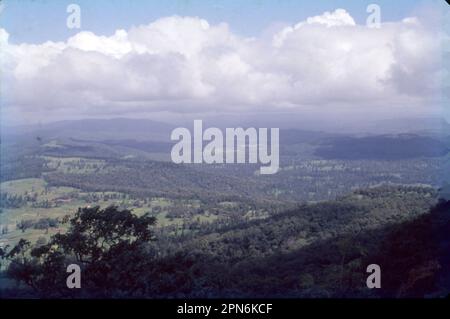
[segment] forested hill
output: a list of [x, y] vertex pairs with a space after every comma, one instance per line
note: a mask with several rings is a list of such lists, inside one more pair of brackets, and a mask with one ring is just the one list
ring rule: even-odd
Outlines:
[[[300, 297], [370, 297], [405, 298], [450, 297], [450, 257], [448, 253], [450, 249], [450, 201], [443, 201], [428, 212], [410, 221], [362, 232], [358, 234], [349, 234], [318, 242], [293, 252], [244, 262], [233, 268], [230, 278], [234, 280], [229, 286], [235, 285], [243, 295], [251, 296]], [[378, 264], [381, 268], [381, 288], [371, 290], [366, 287], [367, 272], [366, 267], [371, 264]]]
[[421, 136], [413, 134], [402, 134], [398, 135], [387, 135], [360, 137], [343, 137], [335, 138], [323, 143], [317, 150], [315, 154], [323, 158], [330, 159], [375, 159], [394, 160], [410, 158], [425, 157], [436, 157], [443, 156], [449, 152], [448, 139], [438, 139], [427, 136]]
[[237, 260], [253, 257], [262, 257], [274, 254], [285, 253], [318, 241], [335, 237], [344, 234], [356, 234], [387, 225], [407, 221], [425, 212], [435, 201], [435, 192], [433, 188], [394, 186], [384, 186], [370, 189], [357, 191], [333, 201], [302, 205], [297, 209], [278, 214], [266, 219], [247, 222], [211, 230], [205, 229], [203, 236], [197, 236], [188, 247], [192, 250], [200, 249], [202, 252], [219, 258]]
[[[260, 220], [247, 221], [211, 222], [202, 229], [169, 236], [160, 232], [155, 233], [156, 242], [151, 240], [151, 234], [146, 226], [136, 228], [144, 232], [128, 237], [115, 236], [118, 220], [124, 219], [122, 226], [153, 224], [154, 219], [147, 215], [141, 217], [133, 216], [129, 210], [119, 211], [114, 206], [101, 211], [99, 207], [87, 208], [78, 211], [67, 234], [57, 234], [49, 244], [32, 246], [30, 257], [24, 259], [21, 251], [31, 244], [23, 241], [2, 256], [12, 256], [11, 264], [5, 274], [11, 278], [25, 283], [32, 282], [36, 290], [24, 290], [17, 288], [0, 291], [5, 296], [41, 296], [45, 297], [81, 293], [80, 297], [110, 297], [125, 296], [154, 298], [269, 297], [410, 297], [445, 296], [449, 293], [450, 281], [449, 261], [450, 237], [450, 202], [442, 201], [436, 204], [436, 192], [433, 188], [396, 186], [384, 186], [358, 191], [333, 201], [310, 204]], [[81, 253], [78, 262], [90, 261], [83, 266], [85, 279], [82, 292], [63, 290], [65, 282], [65, 265]], [[368, 289], [366, 285], [367, 274], [366, 269], [369, 264], [380, 264], [382, 273], [382, 289]], [[110, 248], [103, 246], [102, 237], [105, 231], [114, 239]], [[85, 242], [82, 238], [99, 234], [99, 241]], [[58, 271], [47, 272], [49, 265]], [[94, 245], [95, 255], [91, 253], [90, 245]], [[87, 228], [79, 223], [87, 220]]]
[[[450, 264], [448, 252], [450, 248], [450, 202], [442, 201], [432, 209], [428, 208], [434, 200], [433, 192], [418, 188], [377, 188], [370, 190], [357, 192], [353, 195], [335, 201], [306, 206], [270, 219], [235, 227], [193, 239], [176, 257], [169, 257], [160, 263], [160, 277], [175, 282], [179, 279], [183, 283], [177, 287], [171, 285], [172, 293], [193, 296], [273, 297], [407, 297], [446, 296], [450, 291]], [[370, 264], [379, 264], [382, 270], [382, 289], [369, 290], [366, 285], [367, 274], [366, 267]], [[175, 262], [183, 265], [183, 272], [176, 272]], [[167, 266], [175, 272], [170, 274], [163, 271]]]

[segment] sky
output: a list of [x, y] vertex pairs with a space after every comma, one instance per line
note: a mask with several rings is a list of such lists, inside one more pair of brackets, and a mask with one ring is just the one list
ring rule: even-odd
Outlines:
[[415, 10], [433, 1], [421, 0], [398, 0], [394, 1], [386, 0], [375, 1], [371, 0], [354, 1], [342, 0], [321, 0], [317, 1], [295, 0], [176, 0], [169, 1], [143, 0], [57, 0], [4, 0], [4, 10], [0, 24], [10, 33], [12, 42], [40, 43], [48, 40], [61, 41], [74, 34], [78, 31], [65, 28], [66, 9], [69, 4], [76, 3], [83, 9], [83, 29], [89, 30], [99, 35], [112, 35], [116, 29], [127, 29], [134, 25], [146, 24], [161, 17], [175, 15], [200, 17], [212, 23], [228, 22], [232, 31], [242, 35], [251, 36], [258, 35], [272, 24], [281, 23], [293, 24], [310, 16], [320, 15], [324, 12], [340, 8], [345, 8], [357, 23], [364, 23], [367, 17], [366, 9], [369, 4], [375, 3], [383, 8], [383, 21], [397, 21], [405, 17], [415, 14]]
[[[4, 0], [1, 5], [0, 20], [0, 63], [2, 70], [2, 121], [17, 122], [49, 121], [61, 119], [120, 116], [160, 118], [192, 116], [196, 118], [210, 114], [268, 114], [276, 112], [314, 114], [318, 117], [338, 115], [342, 117], [371, 114], [384, 117], [414, 115], [450, 115], [442, 107], [448, 88], [444, 84], [450, 69], [443, 58], [449, 38], [441, 18], [449, 12], [444, 1], [420, 0], [376, 1], [381, 9], [381, 28], [368, 28], [366, 7], [374, 1], [330, 1], [265, 0], [241, 1], [220, 0], [128, 1], [108, 0], [85, 1]], [[66, 27], [67, 5], [77, 3], [81, 9], [81, 29], [70, 29]]]

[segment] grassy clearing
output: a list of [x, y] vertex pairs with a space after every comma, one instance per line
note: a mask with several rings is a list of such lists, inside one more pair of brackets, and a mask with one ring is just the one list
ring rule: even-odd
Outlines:
[[0, 184], [0, 189], [3, 194], [3, 192], [15, 195], [25, 195], [26, 192], [36, 192], [40, 193], [40, 192], [44, 191], [46, 183], [43, 179], [37, 178], [29, 178], [27, 179], [23, 179], [11, 181], [4, 182]]
[[[0, 184], [1, 192], [19, 196], [36, 195], [36, 203], [26, 201], [25, 205], [19, 208], [3, 208], [0, 217], [0, 245], [13, 245], [23, 238], [35, 243], [41, 236], [47, 239], [58, 232], [64, 232], [66, 225], [60, 225], [56, 228], [45, 230], [29, 228], [22, 232], [16, 225], [23, 220], [31, 220], [36, 221], [42, 218], [61, 218], [75, 213], [79, 207], [96, 206], [103, 208], [113, 205], [133, 210], [134, 214], [141, 215], [150, 211], [157, 219], [157, 227], [164, 227], [172, 225], [182, 226], [184, 222], [183, 218], [167, 218], [167, 212], [174, 205], [181, 205], [187, 208], [199, 208], [201, 204], [199, 200], [183, 200], [177, 201], [165, 198], [149, 198], [145, 200], [130, 199], [128, 195], [115, 192], [84, 192], [78, 189], [69, 187], [49, 187], [43, 178], [30, 178], [5, 182]], [[200, 222], [210, 222], [215, 220], [218, 216], [206, 214], [193, 217]], [[59, 165], [63, 163], [72, 163], [79, 158], [64, 158]], [[41, 203], [47, 201], [50, 207], [32, 207], [37, 203]], [[116, 198], [104, 200], [109, 195], [116, 195]], [[8, 231], [2, 235], [1, 230], [6, 227]]]

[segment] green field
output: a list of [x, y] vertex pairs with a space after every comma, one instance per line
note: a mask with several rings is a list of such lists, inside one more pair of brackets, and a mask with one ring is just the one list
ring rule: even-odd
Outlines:
[[[17, 228], [17, 224], [25, 220], [36, 221], [43, 218], [51, 218], [62, 219], [64, 216], [74, 214], [80, 207], [95, 206], [105, 207], [114, 205], [132, 210], [135, 214], [141, 215], [150, 211], [157, 219], [157, 227], [165, 227], [173, 225], [180, 227], [184, 224], [183, 218], [167, 217], [168, 209], [174, 205], [193, 208], [201, 206], [198, 201], [180, 201], [164, 198], [132, 199], [126, 194], [114, 192], [85, 192], [79, 189], [68, 187], [50, 187], [43, 178], [29, 178], [25, 179], [4, 182], [0, 184], [1, 193], [17, 196], [32, 196], [36, 194], [36, 202], [41, 203], [48, 203], [48, 207], [35, 207], [32, 203], [27, 201], [21, 208], [3, 208], [0, 217], [0, 230], [7, 229], [0, 234], [0, 245], [15, 244], [21, 237], [35, 243], [40, 237], [48, 238], [54, 234], [65, 231], [65, 225], [44, 229], [37, 229], [29, 228], [24, 231]], [[99, 161], [76, 158], [46, 158], [51, 160], [51, 164], [60, 169], [65, 170], [81, 162], [90, 165], [99, 164]], [[203, 223], [214, 221], [218, 217], [207, 213], [203, 215], [196, 216], [195, 221]], [[114, 196], [120, 198], [104, 199], [109, 196]]]

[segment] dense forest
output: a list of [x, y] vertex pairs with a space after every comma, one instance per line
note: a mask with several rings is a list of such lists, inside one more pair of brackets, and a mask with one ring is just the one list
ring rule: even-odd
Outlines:
[[[263, 220], [225, 225], [218, 224], [202, 233], [160, 237], [155, 230], [155, 219], [149, 215], [137, 216], [130, 211], [111, 207], [103, 210], [98, 207], [79, 209], [75, 215], [62, 221], [69, 224], [67, 233], [54, 235], [48, 243], [34, 244], [22, 239], [15, 247], [6, 247], [0, 251], [4, 266], [4, 276], [16, 280], [20, 285], [2, 290], [2, 296], [79, 297], [325, 297], [410, 297], [445, 296], [448, 292], [449, 271], [448, 262], [450, 215], [450, 202], [442, 200], [430, 209], [436, 195], [432, 189], [416, 187], [380, 188], [358, 191], [335, 201], [305, 205]], [[71, 290], [65, 287], [66, 265], [74, 262], [82, 267], [83, 289]], [[378, 263], [382, 270], [382, 289], [368, 289], [365, 284], [367, 264]]]

